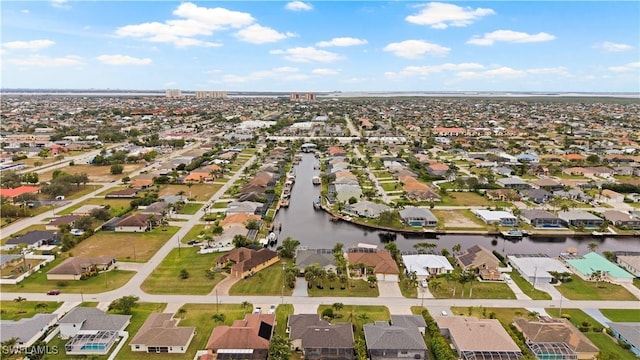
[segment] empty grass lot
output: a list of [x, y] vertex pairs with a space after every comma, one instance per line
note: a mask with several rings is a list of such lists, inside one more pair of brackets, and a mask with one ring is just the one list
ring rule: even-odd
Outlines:
[[131, 199], [106, 199], [102, 198], [94, 197], [81, 202], [55, 214], [60, 215], [69, 215], [74, 211], [85, 205], [102, 205], [100, 206], [109, 205], [110, 207], [110, 213], [113, 215], [117, 214], [121, 214], [130, 208]]
[[[350, 285], [346, 283], [345, 289], [341, 290], [341, 285], [338, 280], [331, 282], [325, 279], [323, 282], [324, 289], [319, 289], [316, 285], [308, 289], [308, 295], [312, 297], [379, 297], [379, 291], [377, 286], [371, 288], [368, 282], [364, 280], [351, 280]], [[333, 291], [331, 288], [333, 286]]]
[[203, 204], [197, 203], [186, 203], [180, 210], [178, 213], [180, 214], [193, 215], [197, 213], [200, 208], [202, 208]]
[[286, 332], [288, 317], [294, 313], [294, 308], [292, 304], [281, 304], [276, 307], [276, 327], [275, 332], [280, 335], [287, 336]]
[[[51, 313], [57, 309], [62, 305], [62, 302], [48, 301], [24, 301], [18, 302], [14, 301], [0, 301], [0, 309], [3, 309], [0, 313], [0, 320], [18, 320], [24, 318], [30, 318], [39, 313]], [[39, 304], [43, 304], [41, 307], [35, 308]]]
[[473, 192], [448, 192], [446, 196], [442, 197], [442, 202], [438, 205], [449, 206], [487, 206], [492, 205], [492, 202], [480, 195]]
[[317, 313], [321, 315], [326, 308], [332, 308], [336, 317], [335, 322], [352, 322], [355, 326], [355, 337], [364, 338], [363, 325], [367, 323], [373, 323], [376, 321], [388, 321], [391, 319], [389, 309], [385, 306], [376, 306], [354, 305], [344, 305], [340, 312], [333, 309], [331, 304], [329, 305], [319, 305]]
[[[613, 355], [615, 359], [622, 360], [632, 360], [637, 359], [631, 351], [624, 349], [618, 345], [614, 339], [605, 333], [601, 332], [594, 332], [592, 329], [584, 333], [594, 344], [599, 349], [601, 353], [608, 353]], [[565, 309], [561, 312], [570, 316], [570, 322], [579, 328], [583, 322], [587, 322], [593, 326], [599, 328], [603, 328], [600, 324], [581, 310], [577, 309]], [[551, 315], [557, 315], [559, 309], [545, 309]]]
[[461, 228], [467, 228], [486, 229], [487, 225], [485, 224], [479, 219], [469, 210], [432, 210], [432, 213], [437, 217], [439, 221], [439, 225], [442, 224], [448, 229]]
[[161, 247], [178, 231], [179, 227], [171, 226], [167, 226], [165, 232], [159, 227], [147, 232], [137, 233], [115, 232], [98, 232], [74, 247], [71, 251], [74, 256], [96, 257], [103, 255], [113, 255], [117, 260], [138, 261], [148, 261], [157, 251]]
[[165, 185], [160, 188], [159, 195], [161, 197], [169, 195], [177, 195], [180, 191], [184, 191], [184, 195], [194, 199], [197, 201], [206, 201], [218, 191], [222, 186], [221, 184], [217, 184], [195, 183], [189, 189], [189, 186], [185, 184], [175, 184]]
[[[209, 294], [217, 283], [226, 277], [220, 273], [216, 273], [213, 279], [207, 279], [206, 273], [215, 263], [216, 259], [225, 253], [198, 254], [199, 247], [186, 247], [179, 249], [173, 249], [141, 285], [141, 289], [146, 292], [152, 294], [168, 294], [203, 295]], [[185, 268], [189, 274], [189, 278], [185, 279], [180, 279], [180, 271]]]
[[454, 280], [451, 280], [446, 277], [440, 277], [429, 282], [429, 289], [435, 298], [451, 298], [462, 299], [466, 298], [481, 299], [516, 299], [516, 297], [507, 284], [500, 282], [482, 282], [476, 281], [463, 285]]
[[640, 322], [640, 309], [600, 309], [601, 313], [613, 322]]
[[590, 282], [583, 280], [578, 275], [571, 275], [572, 281], [556, 286], [556, 289], [565, 297], [571, 300], [625, 300], [632, 301], [639, 300], [622, 286], [604, 282]]
[[[69, 174], [77, 174], [86, 173], [89, 177], [90, 182], [106, 182], [114, 180], [118, 181], [128, 174], [142, 168], [145, 164], [123, 164], [124, 170], [122, 174], [113, 175], [110, 171], [110, 166], [97, 166], [85, 164], [77, 164], [77, 165], [65, 167], [63, 171]], [[52, 170], [39, 175], [39, 179], [41, 182], [50, 181], [54, 170]]]
[[507, 326], [512, 323], [513, 319], [519, 317], [527, 318], [529, 311], [523, 308], [495, 308], [475, 307], [452, 307], [451, 309], [454, 315], [471, 316], [479, 318], [489, 318], [492, 316], [503, 324]]
[[233, 296], [246, 295], [262, 295], [279, 296], [283, 291], [285, 296], [290, 296], [293, 290], [286, 286], [284, 286], [284, 292], [283, 289], [283, 266], [286, 262], [282, 260], [246, 279], [241, 279], [229, 289], [229, 295]]

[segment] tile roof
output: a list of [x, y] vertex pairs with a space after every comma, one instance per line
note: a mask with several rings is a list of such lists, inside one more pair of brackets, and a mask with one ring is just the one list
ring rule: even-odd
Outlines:
[[221, 325], [214, 328], [207, 344], [206, 348], [211, 350], [226, 349], [268, 349], [270, 340], [275, 322], [275, 314], [246, 314], [244, 320], [236, 320], [232, 326]]
[[532, 321], [522, 318], [515, 318], [514, 323], [520, 330], [528, 341], [536, 343], [564, 342], [573, 350], [577, 352], [598, 352], [598, 348], [582, 333], [566, 319], [557, 319], [542, 321]]
[[389, 274], [399, 274], [399, 268], [387, 250], [381, 250], [373, 253], [361, 252], [351, 252], [347, 254], [348, 259], [350, 264], [364, 263], [367, 266], [374, 266], [374, 273]]

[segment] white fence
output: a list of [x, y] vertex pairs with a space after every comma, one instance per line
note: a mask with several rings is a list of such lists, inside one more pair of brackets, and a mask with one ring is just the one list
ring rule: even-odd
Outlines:
[[27, 277], [33, 273], [39, 270], [46, 265], [54, 260], [56, 256], [50, 255], [42, 255], [28, 254], [23, 257], [27, 260], [44, 260], [35, 266], [16, 278], [0, 278], [0, 285], [14, 285], [19, 283]]

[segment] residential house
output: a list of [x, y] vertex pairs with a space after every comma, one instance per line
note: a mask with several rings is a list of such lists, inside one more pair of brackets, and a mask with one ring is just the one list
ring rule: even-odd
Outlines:
[[407, 328], [408, 327], [416, 327], [421, 334], [425, 336], [427, 324], [423, 316], [419, 315], [395, 315], [391, 314], [391, 323], [395, 326]]
[[554, 191], [553, 194], [554, 197], [558, 197], [564, 199], [583, 201], [589, 201], [590, 197], [587, 195], [582, 191], [578, 189], [570, 189], [567, 191], [562, 190], [558, 191]]
[[409, 322], [402, 323], [402, 325], [390, 324], [386, 321], [377, 321], [374, 323], [370, 323], [363, 326], [368, 358], [372, 360], [397, 359], [407, 358], [416, 359], [427, 359], [427, 348], [424, 339], [417, 326]]
[[640, 229], [640, 217], [636, 217], [624, 212], [612, 210], [602, 212], [602, 216], [616, 227], [624, 229]]
[[335, 273], [337, 267], [335, 263], [335, 259], [334, 254], [332, 249], [297, 249], [295, 258], [296, 262], [296, 267], [301, 270], [299, 271], [304, 274], [304, 269], [308, 266], [312, 265], [316, 265], [322, 268], [326, 271], [332, 271]]
[[619, 284], [628, 284], [632, 283], [634, 276], [595, 252], [590, 252], [581, 257], [573, 256], [565, 257], [561, 257], [571, 270], [583, 279], [589, 281], [606, 281]]
[[246, 248], [236, 248], [216, 260], [217, 265], [221, 267], [225, 266], [228, 262], [232, 263], [230, 271], [230, 275], [240, 279], [248, 277], [278, 262], [280, 259], [277, 252], [264, 248], [257, 250]]
[[301, 314], [297, 315], [290, 315], [287, 322], [287, 331], [291, 340], [291, 348], [297, 352], [301, 352], [305, 360], [350, 360], [355, 359], [354, 344], [354, 337], [353, 328], [351, 323], [336, 323], [332, 324], [327, 321], [322, 319], [316, 314]]
[[440, 197], [432, 190], [430, 186], [421, 182], [414, 177], [409, 175], [399, 176], [398, 178], [403, 185], [403, 189], [406, 193], [407, 197], [414, 199], [425, 201], [441, 201]]
[[[36, 314], [30, 318], [23, 318], [15, 321], [13, 320], [4, 320], [0, 321], [0, 343], [4, 344], [7, 341], [13, 338], [18, 339], [15, 350], [24, 350], [31, 346], [54, 326], [58, 318], [58, 314]], [[9, 354], [3, 352], [4, 356]]]
[[227, 216], [228, 215], [239, 213], [255, 214], [260, 211], [264, 204], [260, 202], [246, 201], [233, 201], [228, 204], [225, 212]]
[[624, 252], [620, 253], [616, 253], [616, 261], [619, 266], [635, 276], [640, 278], [640, 253], [629, 253]]
[[447, 274], [452, 273], [454, 269], [446, 257], [440, 255], [428, 254], [418, 254], [414, 255], [401, 255], [406, 269], [410, 273], [415, 272], [418, 279], [424, 279], [436, 276], [442, 274]]
[[70, 257], [66, 259], [54, 268], [47, 272], [47, 280], [80, 280], [95, 273], [108, 270], [116, 261], [113, 256], [106, 255], [93, 258], [81, 257]]
[[118, 190], [107, 193], [105, 196], [106, 199], [113, 198], [124, 198], [129, 199], [136, 198], [139, 190], [137, 189], [132, 188], [128, 188], [126, 189]]
[[[347, 258], [349, 263], [354, 265], [363, 263], [364, 267], [358, 270], [362, 275], [366, 275], [367, 268], [373, 268], [373, 273], [375, 274], [378, 281], [396, 282], [399, 281], [399, 268], [389, 252], [385, 250], [381, 250], [374, 252], [359, 252], [351, 251], [347, 253]], [[349, 249], [352, 250], [359, 250], [357, 249]]]
[[640, 357], [640, 323], [636, 322], [618, 322], [616, 323], [607, 323], [612, 333], [612, 336], [617, 339], [621, 342], [629, 345], [629, 349], [634, 353], [636, 357]]
[[552, 194], [546, 190], [542, 189], [525, 189], [519, 191], [521, 198], [528, 200], [536, 204], [543, 204], [552, 198]]
[[144, 232], [148, 231], [152, 229], [156, 226], [161, 223], [163, 217], [159, 215], [143, 214], [133, 214], [123, 218], [115, 224], [114, 231], [119, 232]]
[[515, 176], [513, 177], [501, 178], [496, 180], [496, 183], [506, 188], [520, 190], [527, 189], [531, 188], [531, 185], [520, 178]]
[[517, 360], [523, 358], [523, 353], [517, 345], [502, 326], [498, 320], [494, 319], [479, 319], [474, 317], [456, 316], [437, 316], [435, 319], [441, 334], [450, 339], [452, 345], [455, 349], [459, 357], [463, 359], [484, 359], [489, 354], [492, 359], [513, 360]]
[[605, 221], [599, 217], [588, 212], [581, 210], [574, 209], [567, 211], [560, 211], [557, 216], [562, 220], [564, 225], [567, 226], [580, 227], [581, 225], [587, 228], [598, 228]]
[[340, 147], [332, 146], [330, 148], [329, 146], [328, 152], [329, 156], [344, 156], [346, 155], [346, 151]]
[[434, 176], [438, 176], [442, 177], [446, 176], [449, 170], [449, 166], [445, 164], [437, 162], [434, 162], [427, 165], [426, 169], [428, 173]]
[[189, 345], [195, 334], [196, 327], [177, 327], [179, 319], [174, 319], [172, 313], [152, 313], [129, 343], [132, 352], [163, 353], [184, 353], [188, 350]]
[[341, 184], [335, 184], [334, 188], [336, 193], [335, 198], [340, 202], [348, 202], [352, 198], [359, 200], [362, 195], [362, 190], [359, 185]]
[[564, 227], [563, 221], [553, 214], [547, 211], [538, 209], [526, 209], [521, 211], [520, 218], [525, 222], [537, 228], [557, 228]]
[[0, 188], [0, 197], [8, 199], [13, 202], [15, 198], [21, 195], [28, 194], [36, 194], [40, 191], [40, 187], [36, 186], [20, 186], [12, 189], [4, 188]]
[[33, 230], [35, 231], [30, 231], [22, 235], [9, 239], [5, 244], [4, 248], [9, 249], [13, 248], [19, 245], [25, 245], [27, 248], [34, 249], [44, 245], [53, 245], [59, 243], [59, 237], [57, 232], [46, 230], [45, 231], [39, 230]]
[[151, 178], [139, 177], [137, 178], [132, 180], [130, 186], [135, 189], [140, 189], [140, 190], [149, 188], [149, 187], [153, 186], [153, 179]]
[[399, 211], [399, 214], [403, 222], [404, 223], [410, 226], [423, 227], [427, 226], [434, 227], [438, 225], [438, 220], [433, 213], [429, 210], [425, 208], [413, 207], [407, 207]]
[[487, 190], [486, 195], [489, 200], [496, 201], [516, 201], [520, 200], [520, 195], [515, 190], [511, 189], [497, 189], [493, 190]]
[[602, 196], [600, 197], [600, 201], [611, 204], [622, 203], [624, 202], [625, 195], [608, 189], [604, 189], [603, 191], [602, 189]]
[[69, 225], [72, 229], [75, 222], [75, 221], [81, 218], [81, 216], [75, 215], [65, 215], [57, 217], [56, 217], [50, 220], [45, 226], [45, 230], [56, 231], [60, 229], [58, 228], [62, 225]]
[[479, 245], [475, 245], [472, 247], [467, 249], [461, 254], [456, 256], [456, 263], [464, 270], [478, 272], [482, 279], [487, 280], [501, 280], [501, 275], [498, 270], [500, 260], [489, 250]]
[[356, 203], [347, 205], [341, 210], [346, 213], [361, 217], [376, 218], [380, 216], [380, 214], [386, 211], [390, 211], [391, 209], [389, 206], [382, 204], [375, 203], [370, 201], [361, 201]]
[[521, 318], [515, 318], [513, 322], [514, 326], [523, 334], [527, 346], [538, 359], [548, 359], [549, 353], [557, 355], [553, 358], [564, 359], [593, 360], [599, 352], [598, 347], [591, 342], [588, 338], [566, 319], [554, 319], [547, 317], [543, 317], [534, 321]]
[[564, 264], [558, 259], [548, 257], [538, 254], [533, 254], [529, 255], [525, 254], [515, 254], [513, 255], [508, 255], [508, 263], [521, 274], [523, 278], [535, 287], [539, 284], [548, 284], [552, 282], [554, 278], [554, 273], [559, 273], [568, 272], [568, 270]]
[[552, 179], [548, 178], [541, 178], [543, 179], [538, 179], [531, 181], [531, 184], [540, 189], [542, 189], [546, 190], [550, 192], [562, 190], [564, 187], [564, 185]]
[[228, 359], [257, 360], [267, 360], [270, 341], [274, 331], [275, 323], [275, 314], [246, 314], [244, 320], [237, 320], [230, 326], [222, 325], [216, 326], [213, 330], [206, 347], [207, 353], [200, 356], [200, 360]]
[[518, 222], [517, 217], [510, 213], [511, 212], [503, 211], [483, 210], [479, 209], [477, 210], [472, 210], [472, 212], [487, 224], [498, 224], [501, 226], [517, 226]]
[[125, 329], [129, 324], [131, 317], [130, 315], [122, 315], [106, 314], [102, 311], [96, 308], [90, 307], [75, 307], [66, 314], [63, 318], [58, 321], [59, 335], [61, 339], [72, 339], [65, 344], [65, 350], [67, 355], [103, 355], [108, 354], [111, 348], [120, 336], [125, 336]]
[[167, 216], [171, 213], [171, 208], [169, 203], [162, 201], [158, 201], [146, 206], [140, 206], [139, 209], [141, 214], [150, 215], [159, 215], [163, 217]]

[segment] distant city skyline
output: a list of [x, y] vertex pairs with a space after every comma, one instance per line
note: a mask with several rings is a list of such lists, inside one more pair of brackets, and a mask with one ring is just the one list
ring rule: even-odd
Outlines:
[[2, 1], [1, 87], [31, 89], [166, 89], [234, 91], [304, 91], [317, 92], [340, 91], [495, 91], [622, 92], [640, 92], [640, 3], [636, 1], [601, 2], [529, 1], [506, 2], [310, 1], [205, 1], [195, 2], [151, 1], [107, 1], [103, 2], [54, 0], [32, 2]]

